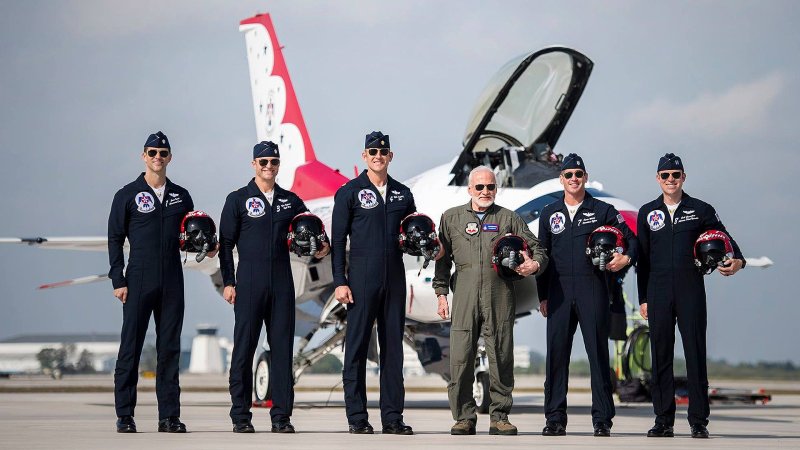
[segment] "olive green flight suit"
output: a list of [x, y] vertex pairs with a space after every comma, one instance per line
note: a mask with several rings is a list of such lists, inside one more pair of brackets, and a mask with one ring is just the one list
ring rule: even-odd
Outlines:
[[451, 380], [448, 386], [449, 401], [454, 420], [477, 421], [476, 406], [473, 396], [474, 368], [478, 338], [483, 337], [489, 362], [490, 388], [490, 413], [492, 421], [505, 420], [512, 406], [513, 372], [513, 327], [515, 316], [514, 282], [500, 278], [492, 267], [491, 258], [495, 241], [510, 232], [527, 240], [533, 259], [541, 265], [537, 273], [542, 273], [548, 260], [544, 250], [526, 224], [515, 212], [494, 204], [488, 209], [482, 221], [477, 217], [470, 203], [449, 209], [442, 216], [440, 226], [440, 240], [447, 254], [436, 263], [433, 286], [437, 295], [447, 295], [450, 287], [451, 267], [455, 263], [454, 293], [451, 306], [450, 357]]

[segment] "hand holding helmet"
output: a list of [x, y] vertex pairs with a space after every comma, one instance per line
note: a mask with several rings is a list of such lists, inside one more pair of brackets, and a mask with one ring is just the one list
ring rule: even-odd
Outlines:
[[734, 259], [734, 251], [729, 237], [726, 233], [716, 230], [710, 230], [701, 234], [696, 241], [694, 247], [694, 256], [695, 264], [700, 272], [705, 275], [712, 273], [716, 268], [726, 266], [729, 260]]
[[508, 234], [498, 239], [494, 246], [491, 259], [492, 265], [495, 271], [501, 278], [514, 281], [524, 278], [524, 276], [517, 272], [517, 268], [530, 258], [530, 252], [526, 241], [518, 235]]
[[606, 271], [608, 263], [612, 261], [615, 253], [621, 255], [625, 253], [626, 249], [626, 242], [623, 234], [618, 228], [611, 226], [600, 226], [592, 232], [587, 240], [587, 244], [586, 253], [593, 265], [597, 267], [600, 271]]

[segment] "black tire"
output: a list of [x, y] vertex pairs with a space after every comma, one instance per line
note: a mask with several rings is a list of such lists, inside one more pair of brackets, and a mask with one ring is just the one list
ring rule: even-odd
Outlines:
[[636, 328], [630, 335], [626, 341], [623, 348], [622, 363], [622, 372], [625, 380], [642, 379], [649, 378], [652, 367], [650, 348], [649, 326], [643, 325]]
[[254, 380], [253, 385], [254, 397], [256, 402], [264, 402], [271, 399], [271, 386], [269, 374], [269, 370], [271, 363], [271, 354], [268, 350], [261, 353], [258, 359], [254, 373]]
[[610, 380], [611, 382], [612, 394], [616, 394], [617, 392], [617, 388], [619, 380], [616, 372], [613, 367], [611, 368], [610, 369]]
[[491, 402], [489, 392], [490, 381], [489, 380], [489, 372], [479, 372], [476, 377], [473, 386], [473, 397], [476, 403], [478, 413], [485, 414], [489, 413], [489, 406]]

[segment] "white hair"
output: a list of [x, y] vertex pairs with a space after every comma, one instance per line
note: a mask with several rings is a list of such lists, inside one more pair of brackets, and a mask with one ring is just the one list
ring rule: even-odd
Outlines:
[[474, 168], [470, 171], [468, 179], [468, 183], [471, 187], [473, 184], [472, 182], [475, 174], [482, 172], [487, 172], [491, 174], [494, 179], [495, 177], [495, 183], [496, 181], [496, 177], [494, 172], [490, 167], [483, 165]]

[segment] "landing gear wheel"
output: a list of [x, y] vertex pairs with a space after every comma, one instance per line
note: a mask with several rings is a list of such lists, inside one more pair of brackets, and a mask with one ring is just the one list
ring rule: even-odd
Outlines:
[[271, 399], [271, 386], [270, 382], [269, 369], [271, 362], [271, 355], [269, 351], [263, 351], [258, 359], [254, 375], [253, 391], [254, 389], [255, 402], [265, 402]]
[[636, 328], [630, 335], [624, 344], [622, 358], [622, 373], [625, 380], [640, 379], [649, 378], [652, 371], [650, 348], [650, 340], [649, 329], [645, 324]]
[[477, 406], [477, 412], [483, 414], [489, 413], [490, 398], [489, 391], [489, 374], [486, 372], [479, 372], [476, 376], [473, 386], [473, 397]]

